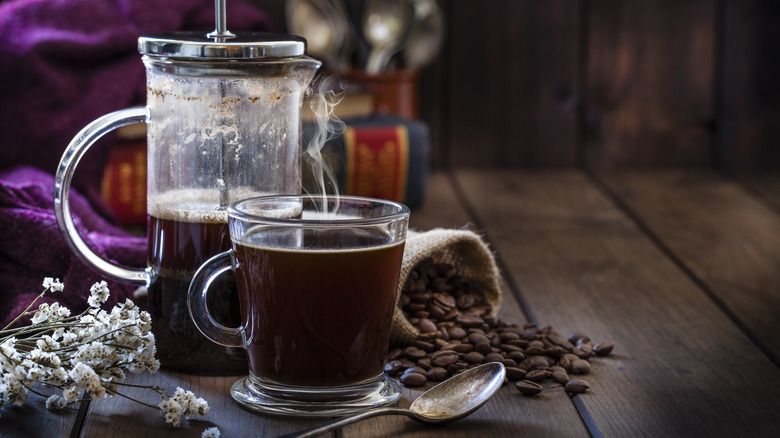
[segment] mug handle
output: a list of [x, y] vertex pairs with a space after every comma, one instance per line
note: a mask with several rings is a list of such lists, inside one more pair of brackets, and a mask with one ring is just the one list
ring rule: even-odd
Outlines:
[[237, 347], [246, 348], [246, 337], [243, 327], [235, 328], [226, 327], [217, 322], [209, 312], [207, 304], [207, 296], [209, 287], [218, 276], [234, 268], [234, 254], [231, 249], [220, 253], [210, 258], [197, 270], [192, 279], [188, 290], [187, 303], [188, 310], [195, 325], [204, 336], [213, 342], [228, 347]]
[[109, 132], [123, 126], [147, 121], [147, 107], [134, 107], [117, 111], [103, 116], [95, 120], [82, 129], [71, 142], [64, 153], [57, 170], [54, 189], [54, 209], [58, 225], [64, 236], [67, 243], [77, 257], [90, 268], [113, 279], [134, 284], [148, 286], [152, 278], [151, 269], [131, 269], [115, 265], [94, 252], [86, 243], [77, 230], [71, 213], [69, 201], [69, 191], [76, 166], [87, 151], [96, 141]]

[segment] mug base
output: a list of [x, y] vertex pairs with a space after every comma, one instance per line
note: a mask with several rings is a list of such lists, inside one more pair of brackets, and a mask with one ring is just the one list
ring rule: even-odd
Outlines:
[[394, 404], [400, 398], [401, 392], [400, 386], [384, 374], [365, 382], [346, 386], [312, 388], [268, 383], [256, 378], [250, 374], [234, 383], [231, 388], [231, 397], [247, 409], [261, 413], [283, 416], [308, 417], [329, 417], [355, 413], [371, 408]]

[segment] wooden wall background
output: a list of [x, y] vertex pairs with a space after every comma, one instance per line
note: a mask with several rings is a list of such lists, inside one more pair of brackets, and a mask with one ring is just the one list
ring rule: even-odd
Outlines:
[[[420, 115], [431, 127], [433, 167], [523, 167], [582, 166], [597, 169], [661, 166], [694, 166], [734, 171], [780, 169], [780, 0], [439, 0], [448, 18], [448, 37], [443, 53], [437, 61], [420, 73]], [[254, 0], [269, 13], [280, 28], [284, 30], [284, 0]]]

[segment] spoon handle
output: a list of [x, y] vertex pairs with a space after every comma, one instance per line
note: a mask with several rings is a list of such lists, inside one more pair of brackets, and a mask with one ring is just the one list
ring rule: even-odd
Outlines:
[[282, 436], [281, 438], [308, 438], [317, 436], [324, 433], [339, 429], [347, 425], [352, 424], [370, 418], [383, 415], [400, 415], [413, 416], [409, 410], [399, 408], [387, 407], [368, 410], [351, 416], [333, 420], [314, 427], [310, 429]]

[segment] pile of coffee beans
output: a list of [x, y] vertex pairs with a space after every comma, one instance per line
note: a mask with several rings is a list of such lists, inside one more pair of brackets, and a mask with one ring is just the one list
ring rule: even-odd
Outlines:
[[585, 381], [570, 376], [587, 374], [591, 368], [588, 359], [594, 355], [606, 356], [614, 349], [611, 342], [595, 344], [583, 333], [574, 333], [564, 338], [551, 327], [531, 323], [519, 325], [490, 316], [491, 308], [480, 291], [475, 290], [457, 274], [452, 266], [427, 261], [417, 265], [408, 278], [401, 293], [400, 306], [409, 322], [419, 329], [420, 335], [408, 344], [389, 350], [385, 366], [386, 374], [399, 379], [402, 384], [409, 387], [420, 387], [431, 381], [442, 381], [467, 369], [488, 362], [502, 362], [505, 366], [508, 380], [513, 382], [523, 395], [535, 395], [543, 390], [542, 382], [549, 378], [563, 385], [567, 393], [583, 393], [589, 388]]

